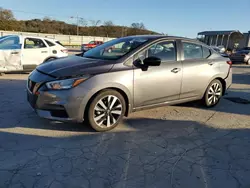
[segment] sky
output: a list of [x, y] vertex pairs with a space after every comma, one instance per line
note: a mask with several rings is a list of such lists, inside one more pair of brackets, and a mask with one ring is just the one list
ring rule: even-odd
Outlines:
[[77, 15], [88, 20], [99, 20], [104, 21], [111, 20], [114, 24], [119, 25], [129, 26], [134, 22], [143, 22], [147, 29], [166, 34], [171, 35], [189, 37], [196, 37], [198, 32], [210, 30], [239, 30], [242, 32], [246, 32], [250, 30], [250, 0], [174, 0], [91, 0], [10, 0], [0, 0], [0, 7], [7, 9], [11, 9], [17, 19], [25, 19], [42, 18], [48, 16], [54, 19], [65, 21], [71, 23], [76, 23], [76, 19], [70, 17], [76, 17]]

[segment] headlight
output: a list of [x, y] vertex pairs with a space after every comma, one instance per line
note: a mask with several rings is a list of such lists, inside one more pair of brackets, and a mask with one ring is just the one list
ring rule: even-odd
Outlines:
[[58, 90], [69, 89], [75, 87], [86, 80], [87, 79], [90, 77], [82, 77], [80, 78], [75, 78], [62, 80], [58, 80], [49, 82], [46, 83], [47, 88], [53, 90]]

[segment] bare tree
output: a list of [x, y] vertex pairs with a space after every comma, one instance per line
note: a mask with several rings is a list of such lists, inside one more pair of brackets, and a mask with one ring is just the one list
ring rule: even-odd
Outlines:
[[169, 34], [162, 32], [161, 35], [166, 35], [167, 36]]
[[145, 23], [140, 22], [142, 23], [133, 23], [132, 22], [131, 27], [135, 29], [140, 29], [145, 30], [146, 28], [144, 24]]
[[88, 24], [88, 21], [86, 19], [82, 18], [81, 19], [79, 16], [78, 21], [79, 26], [84, 26], [85, 28]]
[[22, 25], [20, 24], [16, 24], [16, 21], [13, 14], [11, 10], [4, 9], [0, 7], [0, 30], [15, 30], [20, 28], [18, 27]]
[[48, 22], [52, 20], [50, 17], [46, 16], [43, 18], [43, 21], [48, 21]]
[[101, 20], [90, 20], [91, 26], [96, 27], [101, 23]]
[[96, 36], [97, 32], [95, 31], [97, 31], [97, 27], [101, 22], [101, 20], [90, 20], [91, 26], [91, 35]]
[[112, 21], [105, 21], [103, 24], [105, 33], [108, 38], [109, 36], [112, 32], [114, 25]]
[[4, 9], [0, 7], [0, 20], [15, 20], [14, 16], [11, 10]]

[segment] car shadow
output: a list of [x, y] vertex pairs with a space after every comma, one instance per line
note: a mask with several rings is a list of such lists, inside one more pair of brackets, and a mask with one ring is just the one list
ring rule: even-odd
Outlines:
[[187, 102], [189, 103], [179, 104], [175, 106], [183, 107], [200, 109], [210, 111], [228, 113], [242, 115], [250, 115], [250, 89], [230, 89], [225, 96], [223, 96], [218, 105], [214, 107], [210, 108], [205, 107], [202, 102], [203, 101]]
[[124, 125], [127, 129], [118, 128], [113, 131], [103, 133], [79, 132], [70, 135], [71, 129], [61, 135], [60, 131], [54, 132], [50, 130], [42, 132], [34, 126], [30, 129], [26, 130], [24, 125], [22, 129], [0, 129], [0, 187], [77, 187], [80, 185], [84, 187], [160, 187], [217, 187], [222, 184], [229, 188], [238, 187], [240, 181], [241, 186], [249, 185], [249, 181], [250, 164], [248, 159], [243, 157], [249, 155], [250, 132], [249, 129], [238, 126], [237, 129], [231, 128], [219, 128], [193, 121], [166, 120], [147, 118], [131, 118], [124, 121]]

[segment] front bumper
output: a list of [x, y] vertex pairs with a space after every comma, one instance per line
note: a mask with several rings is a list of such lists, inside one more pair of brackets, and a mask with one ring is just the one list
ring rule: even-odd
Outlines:
[[57, 91], [39, 91], [34, 94], [27, 87], [27, 99], [29, 103], [34, 110], [37, 114], [40, 117], [52, 120], [62, 121], [81, 122], [83, 121], [83, 112], [81, 112], [81, 106], [83, 98], [79, 97], [73, 95], [71, 90]]
[[233, 71], [232, 73], [232, 69], [231, 67], [226, 78], [225, 77], [226, 87], [225, 89], [228, 90], [232, 84], [232, 77]]

